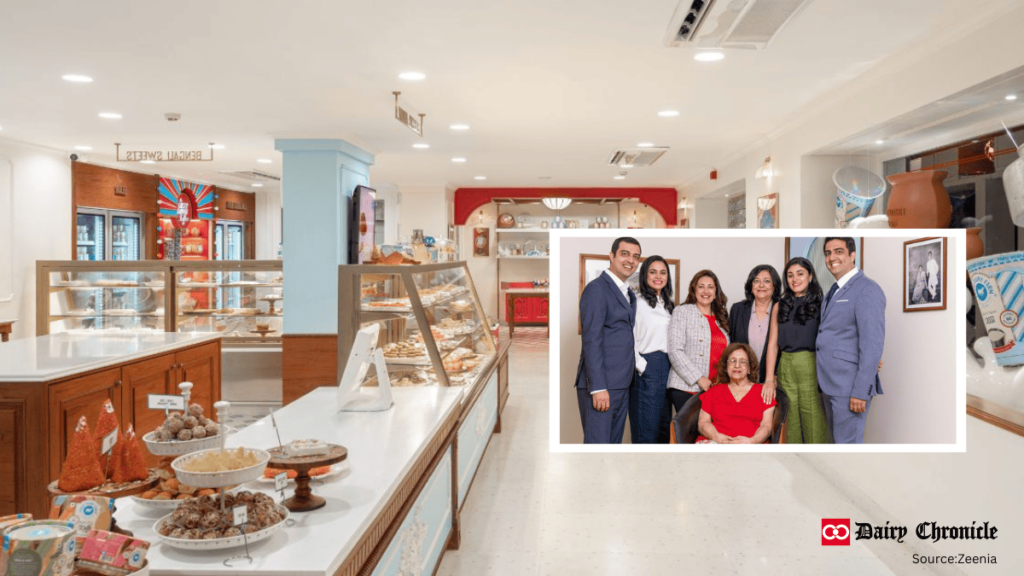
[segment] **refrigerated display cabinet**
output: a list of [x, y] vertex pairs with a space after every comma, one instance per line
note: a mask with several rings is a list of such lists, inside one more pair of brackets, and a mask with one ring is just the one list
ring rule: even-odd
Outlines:
[[77, 210], [76, 221], [76, 260], [85, 261], [116, 261], [125, 260], [138, 261], [144, 257], [144, 213], [81, 207]]

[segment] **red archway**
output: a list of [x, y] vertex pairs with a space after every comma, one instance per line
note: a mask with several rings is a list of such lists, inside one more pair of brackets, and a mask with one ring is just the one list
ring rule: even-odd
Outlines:
[[464, 225], [475, 210], [491, 202], [496, 198], [515, 198], [520, 199], [553, 197], [584, 198], [636, 198], [656, 211], [662, 216], [668, 226], [672, 226], [676, 223], [677, 205], [677, 192], [675, 188], [617, 188], [458, 188], [454, 194], [454, 225]]

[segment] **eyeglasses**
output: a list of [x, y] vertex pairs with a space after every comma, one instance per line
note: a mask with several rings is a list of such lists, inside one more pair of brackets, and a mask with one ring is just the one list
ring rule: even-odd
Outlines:
[[772, 280], [768, 279], [763, 280], [759, 279], [754, 279], [752, 284], [759, 285], [772, 285]]
[[745, 366], [749, 364], [748, 359], [741, 359], [731, 358], [726, 361], [730, 365], [736, 365]]

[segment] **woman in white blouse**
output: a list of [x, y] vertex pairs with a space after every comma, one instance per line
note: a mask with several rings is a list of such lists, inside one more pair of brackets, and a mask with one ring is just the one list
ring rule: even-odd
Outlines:
[[666, 260], [660, 256], [650, 256], [645, 259], [639, 271], [639, 294], [634, 328], [636, 376], [630, 389], [628, 411], [632, 444], [668, 443], [671, 417], [671, 407], [667, 392], [667, 384], [671, 367], [667, 353], [668, 339], [668, 328], [674, 306], [671, 276]]

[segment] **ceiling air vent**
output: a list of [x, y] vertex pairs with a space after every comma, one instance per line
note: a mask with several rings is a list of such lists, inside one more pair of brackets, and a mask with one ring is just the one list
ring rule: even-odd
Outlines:
[[675, 47], [765, 49], [783, 27], [795, 17], [812, 0], [681, 0], [670, 22], [665, 39], [665, 45]]
[[626, 148], [613, 150], [607, 164], [623, 167], [630, 165], [634, 167], [642, 167], [651, 165], [663, 156], [670, 149], [667, 147], [648, 147], [644, 148]]
[[220, 174], [246, 181], [259, 180], [271, 182], [278, 182], [282, 179], [279, 176], [269, 173], [256, 170], [244, 170], [240, 171], [226, 171], [220, 172]]

